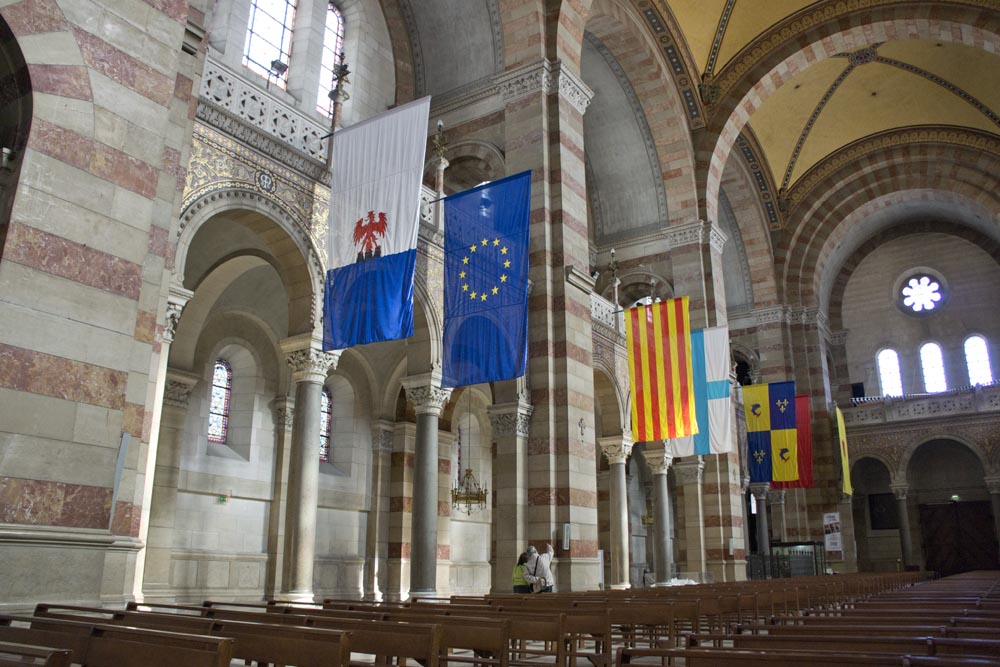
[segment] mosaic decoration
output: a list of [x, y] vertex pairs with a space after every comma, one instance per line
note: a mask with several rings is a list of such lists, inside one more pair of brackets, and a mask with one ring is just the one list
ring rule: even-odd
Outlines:
[[763, 154], [748, 125], [743, 130], [735, 142], [735, 147], [739, 151], [750, 170], [755, 185], [768, 218], [769, 227], [773, 230], [779, 229], [784, 226], [781, 214], [780, 204], [774, 194], [774, 187], [770, 177], [770, 171], [757, 155]]
[[220, 444], [225, 444], [227, 440], [232, 381], [232, 373], [231, 366], [225, 360], [219, 359], [215, 361], [210, 399], [208, 437], [209, 442]]
[[656, 5], [664, 3], [655, 3], [648, 0], [642, 0], [636, 4], [658, 42], [675, 77], [676, 84], [683, 100], [691, 129], [705, 127], [704, 114], [695, 81], [689, 71], [687, 62], [692, 59], [683, 56], [680, 46], [673, 36], [681, 33], [669, 15], [669, 10], [664, 6], [662, 11]]

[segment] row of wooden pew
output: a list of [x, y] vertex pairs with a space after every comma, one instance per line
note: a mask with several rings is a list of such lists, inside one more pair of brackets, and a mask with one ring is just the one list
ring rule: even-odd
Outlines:
[[32, 616], [0, 616], [0, 643], [50, 647], [51, 654], [22, 655], [19, 662], [4, 662], [5, 649], [0, 645], [0, 665], [84, 664], [90, 667], [223, 666], [235, 659], [265, 665], [311, 667], [387, 667], [404, 665], [478, 667], [535, 667], [539, 665], [617, 667], [634, 662], [679, 663], [687, 667], [741, 665], [936, 665], [940, 667], [1000, 664], [1000, 600], [996, 576], [920, 583], [912, 572], [893, 575], [848, 575], [795, 580], [527, 596], [503, 595], [383, 603], [330, 599], [318, 604], [204, 602], [200, 605], [130, 604], [123, 611], [40, 603]]

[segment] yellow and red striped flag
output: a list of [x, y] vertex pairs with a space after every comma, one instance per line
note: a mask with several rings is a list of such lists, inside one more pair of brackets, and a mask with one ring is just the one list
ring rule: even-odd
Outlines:
[[640, 442], [681, 437], [698, 433], [692, 366], [692, 351], [688, 296], [628, 309], [625, 315], [629, 370], [632, 393], [632, 419], [633, 441]]

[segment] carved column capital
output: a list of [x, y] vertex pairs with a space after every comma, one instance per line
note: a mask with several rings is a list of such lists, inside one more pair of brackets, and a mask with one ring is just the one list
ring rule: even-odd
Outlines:
[[890, 489], [897, 500], [905, 500], [907, 497], [908, 488], [908, 484], [904, 483], [894, 483], [890, 485]]
[[185, 372], [172, 369], [168, 369], [164, 391], [164, 402], [168, 405], [181, 408], [188, 408], [190, 396], [195, 386], [201, 380], [198, 376]]
[[288, 430], [292, 428], [294, 413], [294, 401], [286, 396], [278, 396], [271, 403], [275, 413], [275, 426], [276, 430]]
[[651, 447], [647, 446], [643, 453], [643, 457], [650, 469], [653, 475], [666, 475], [673, 460], [673, 456], [668, 450], [666, 446], [656, 447]]
[[374, 420], [371, 425], [372, 441], [372, 449], [375, 454], [392, 452], [393, 440], [393, 436], [395, 425], [392, 421], [379, 419], [381, 420]]
[[987, 489], [990, 494], [1000, 494], [1000, 476], [988, 476], [984, 478]]
[[620, 435], [601, 438], [598, 443], [603, 453], [607, 458], [611, 465], [619, 464], [625, 465], [634, 445], [629, 438]]
[[402, 382], [407, 399], [413, 404], [416, 414], [429, 414], [439, 418], [452, 393], [452, 388], [444, 388], [440, 386], [440, 377], [439, 372], [435, 372], [404, 378]]
[[786, 489], [770, 489], [768, 495], [768, 502], [773, 506], [782, 506], [785, 504], [786, 496]]
[[162, 342], [169, 345], [173, 342], [181, 314], [186, 304], [193, 296], [193, 292], [175, 284], [171, 284], [169, 290], [165, 314], [163, 331], [161, 335]]
[[494, 437], [516, 436], [524, 438], [529, 436], [530, 418], [534, 408], [525, 401], [519, 401], [505, 404], [490, 406], [487, 410]]
[[675, 473], [677, 477], [678, 482], [683, 485], [695, 484], [700, 485], [703, 479], [703, 473], [705, 465], [703, 460], [698, 459], [686, 460], [674, 464]]
[[286, 355], [286, 361], [292, 369], [292, 378], [295, 383], [306, 382], [321, 384], [325, 382], [328, 372], [337, 366], [340, 357], [341, 351], [322, 352], [314, 348], [294, 350]]
[[761, 483], [750, 483], [749, 488], [755, 499], [759, 502], [768, 500], [767, 499], [770, 488], [770, 483], [766, 482]]

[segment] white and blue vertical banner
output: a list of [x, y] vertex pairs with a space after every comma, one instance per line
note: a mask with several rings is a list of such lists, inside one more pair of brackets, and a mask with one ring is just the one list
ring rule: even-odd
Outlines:
[[670, 440], [675, 457], [724, 453], [734, 450], [731, 433], [730, 366], [730, 353], [728, 327], [723, 326], [692, 331], [691, 335], [692, 351], [692, 369], [698, 434]]
[[425, 156], [430, 98], [425, 97], [339, 131], [333, 135], [333, 155], [327, 248], [329, 262], [324, 299], [324, 350], [341, 349], [363, 344], [409, 337], [413, 335], [413, 281], [416, 258], [421, 184]]

